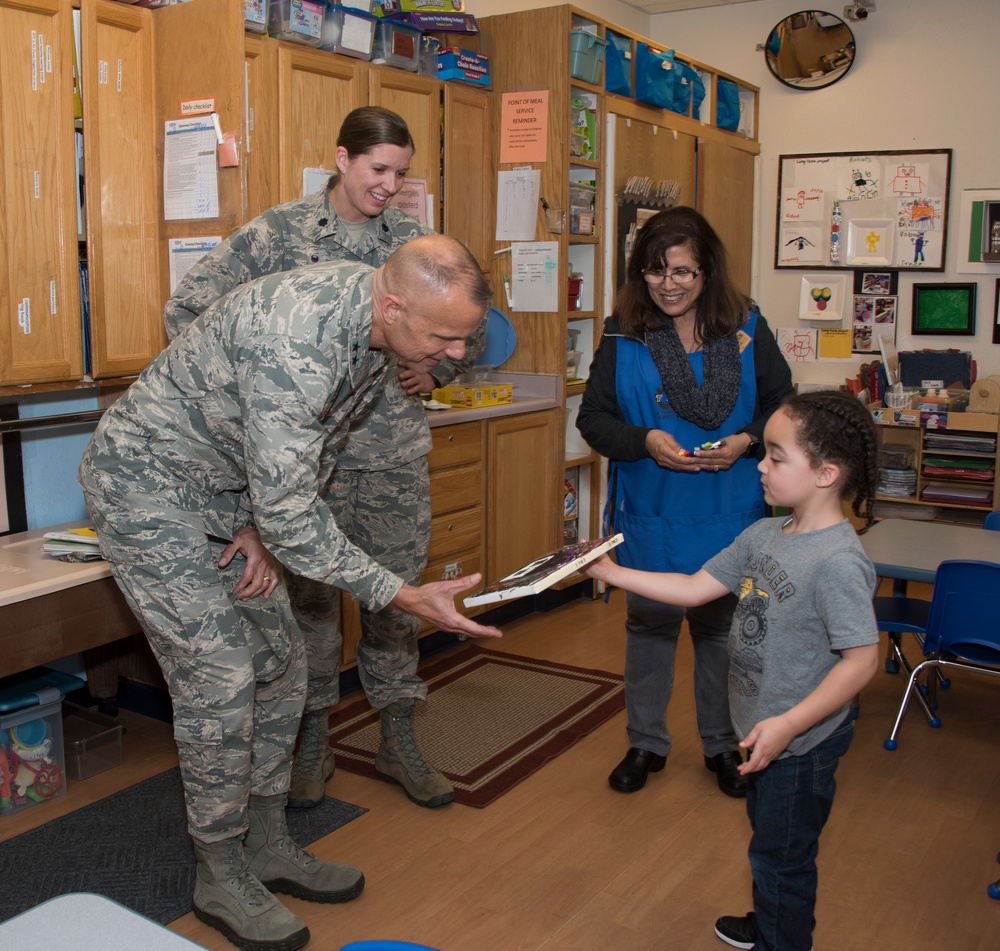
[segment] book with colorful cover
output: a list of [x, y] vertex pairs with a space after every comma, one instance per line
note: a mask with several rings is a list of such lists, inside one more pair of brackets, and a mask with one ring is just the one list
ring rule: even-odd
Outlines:
[[551, 552], [464, 598], [463, 603], [467, 607], [515, 599], [538, 593], [550, 587], [624, 541], [624, 536], [619, 533], [614, 535], [576, 543]]

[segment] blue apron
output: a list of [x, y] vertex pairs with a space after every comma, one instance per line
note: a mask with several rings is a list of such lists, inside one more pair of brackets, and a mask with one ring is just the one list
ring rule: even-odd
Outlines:
[[[756, 459], [738, 459], [730, 469], [717, 472], [683, 473], [660, 467], [651, 457], [632, 462], [610, 461], [609, 490], [605, 516], [606, 531], [623, 532], [626, 541], [615, 552], [618, 563], [643, 570], [694, 573], [752, 523], [764, 516], [763, 494]], [[627, 423], [668, 432], [686, 449], [733, 434], [753, 420], [756, 397], [753, 337], [757, 315], [753, 310], [741, 331], [741, 383], [736, 405], [718, 429], [706, 430], [678, 416], [669, 404], [647, 346], [634, 340], [620, 336], [617, 343], [616, 378], [617, 399]], [[703, 383], [704, 355], [701, 351], [689, 355], [698, 385]]]

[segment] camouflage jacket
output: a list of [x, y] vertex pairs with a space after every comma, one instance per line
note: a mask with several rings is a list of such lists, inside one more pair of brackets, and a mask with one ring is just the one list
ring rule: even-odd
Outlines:
[[[426, 232], [421, 224], [394, 207], [387, 207], [380, 216], [369, 220], [356, 246], [330, 203], [327, 187], [311, 195], [274, 207], [242, 227], [202, 259], [185, 275], [164, 309], [164, 323], [171, 340], [220, 297], [236, 286], [264, 275], [327, 261], [361, 261], [377, 268], [401, 245]], [[430, 452], [431, 439], [420, 397], [407, 395], [398, 383], [395, 369], [387, 375], [386, 387], [365, 417], [357, 420], [338, 448], [338, 466], [349, 469], [372, 470], [394, 468]], [[485, 343], [485, 322], [467, 343], [467, 356], [461, 361], [444, 360], [430, 371], [439, 384], [447, 383], [474, 363]]]
[[[390, 363], [383, 353], [368, 349], [372, 330], [371, 267], [357, 262], [330, 262], [264, 277], [236, 289], [211, 308], [163, 352], [104, 415], [85, 454], [80, 482], [104, 500], [102, 511], [120, 534], [140, 538], [144, 527], [180, 524], [225, 538], [252, 521], [266, 546], [292, 571], [342, 588], [375, 611], [385, 606], [402, 586], [402, 579], [380, 567], [340, 531], [318, 490], [331, 473], [330, 437], [363, 412], [381, 389]], [[139, 557], [156, 558], [155, 550]]]

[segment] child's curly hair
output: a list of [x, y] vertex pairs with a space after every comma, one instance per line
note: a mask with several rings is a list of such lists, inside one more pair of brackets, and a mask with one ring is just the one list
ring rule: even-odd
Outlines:
[[830, 390], [791, 395], [781, 405], [795, 426], [799, 446], [813, 465], [819, 467], [824, 461], [835, 462], [842, 472], [839, 490], [841, 499], [850, 500], [854, 514], [865, 523], [864, 532], [872, 523], [878, 472], [877, 462], [878, 440], [876, 427], [869, 411], [856, 397], [843, 391]]

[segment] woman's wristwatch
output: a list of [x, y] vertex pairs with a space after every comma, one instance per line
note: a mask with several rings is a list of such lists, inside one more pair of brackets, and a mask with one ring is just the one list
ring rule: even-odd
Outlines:
[[750, 441], [748, 447], [744, 452], [742, 458], [753, 458], [756, 456], [759, 443], [759, 439], [751, 433], [747, 432], [743, 433], [748, 436]]

